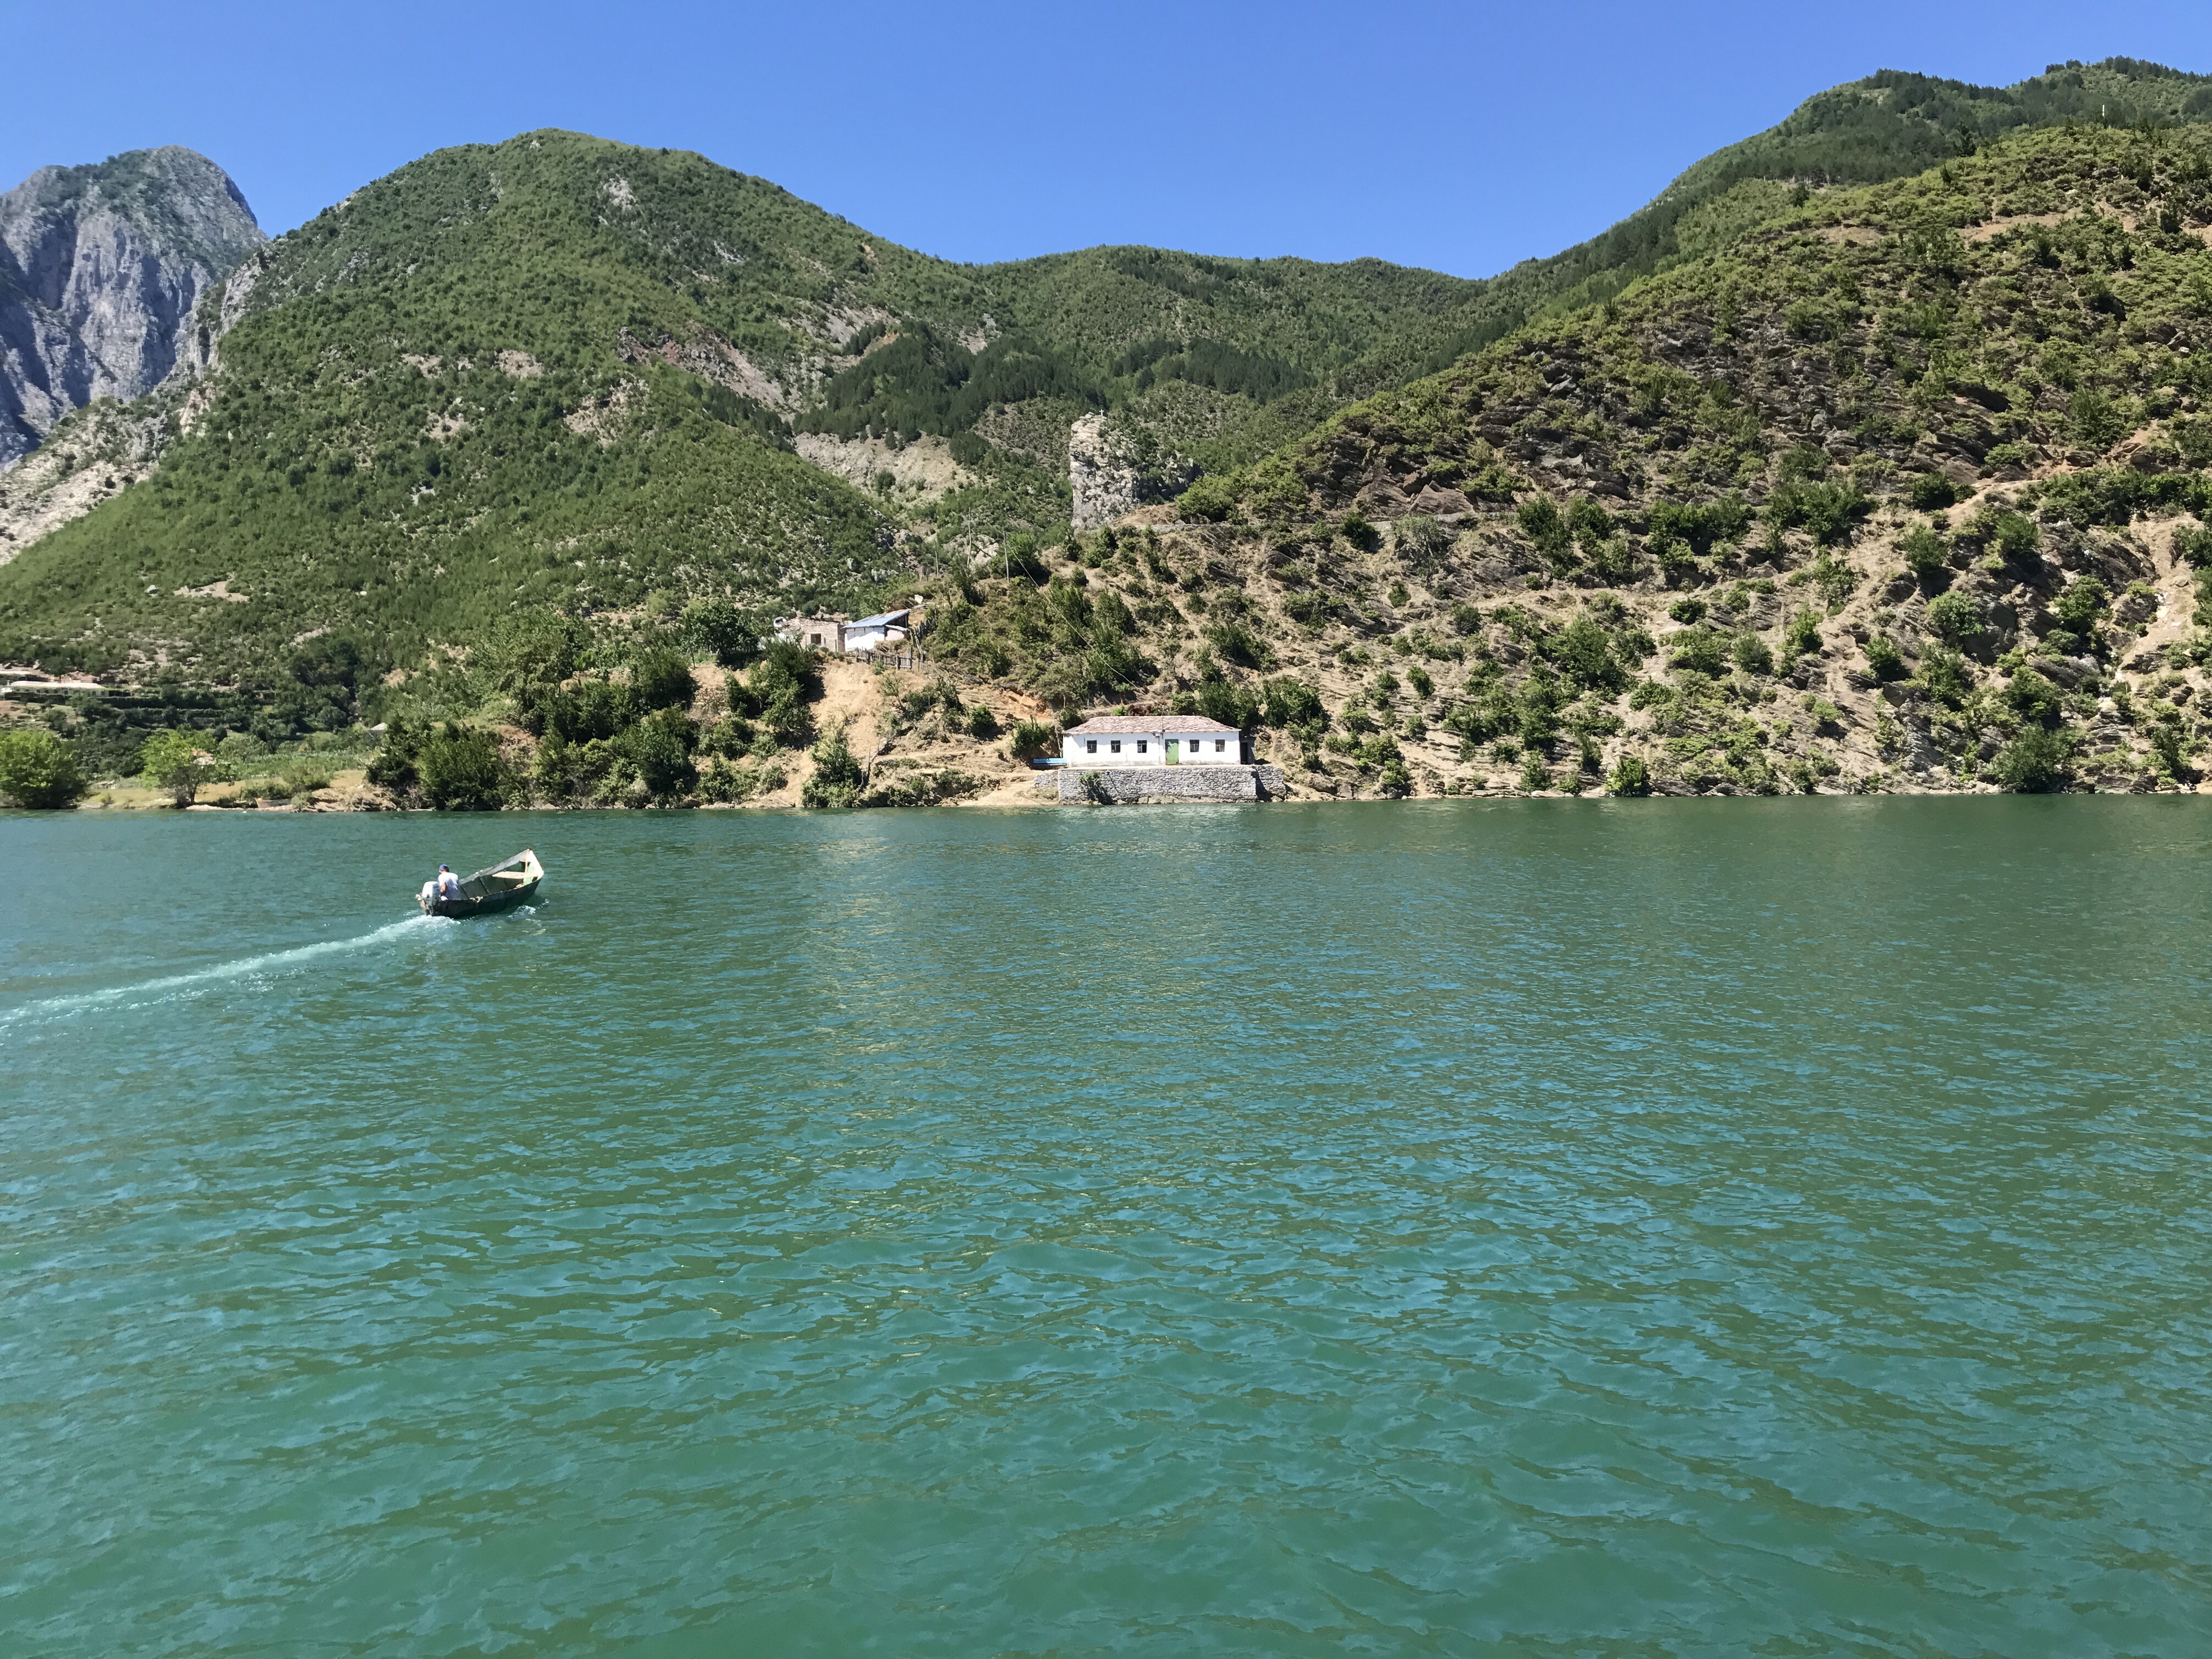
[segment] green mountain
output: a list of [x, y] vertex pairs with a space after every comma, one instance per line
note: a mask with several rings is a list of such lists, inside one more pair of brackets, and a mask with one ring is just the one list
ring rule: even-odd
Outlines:
[[159, 470], [0, 571], [0, 657], [97, 668], [178, 663], [197, 678], [227, 680], [266, 671], [289, 640], [315, 629], [346, 634], [380, 664], [413, 661], [434, 641], [464, 642], [517, 609], [624, 613], [658, 596], [721, 596], [762, 611], [864, 602], [918, 574], [889, 504], [799, 459], [793, 427], [890, 441], [961, 434], [962, 490], [932, 505], [948, 537], [1066, 524], [1065, 445], [1041, 467], [968, 436], [985, 412], [1014, 404], [1102, 408], [1129, 351], [1166, 343], [1122, 378], [1142, 379], [1173, 354], [1182, 373], [1269, 394], [1303, 384], [1419, 312], [1450, 303], [1470, 284], [1381, 265], [1232, 261], [1119, 248], [981, 270], [956, 266], [885, 242], [775, 187], [696, 157], [547, 132], [432, 155], [367, 187], [249, 260], [209, 308], [236, 318]]
[[1601, 234], [1548, 258], [1525, 262], [1492, 280], [1453, 310], [1420, 320], [1381, 343], [1339, 377], [1346, 390], [1364, 393], [1435, 371], [1536, 318], [1601, 302], [1636, 279], [1714, 251], [1790, 202], [1798, 189], [1866, 185], [1917, 174], [1989, 141], [2026, 130], [2075, 124], [2125, 127], [2212, 118], [2212, 78], [2118, 57], [2096, 64], [2051, 64], [2044, 75], [2000, 88], [1890, 70], [1814, 94], [1777, 126], [1713, 153], [1686, 169], [1655, 200]]
[[[981, 268], [933, 261], [703, 160], [550, 132], [431, 156], [361, 191], [250, 261], [205, 314], [231, 319], [215, 375], [185, 393], [159, 467], [0, 568], [0, 657], [240, 687], [270, 734], [356, 713], [497, 714], [545, 726], [545, 684], [729, 639], [732, 616], [928, 599], [935, 660], [1018, 705], [1167, 702], [1253, 724], [1305, 788], [1444, 792], [1575, 782], [1698, 789], [2145, 783], [2190, 776], [2199, 651], [2187, 570], [2212, 558], [2204, 531], [2212, 182], [2202, 78], [2118, 59], [1996, 90], [1887, 74], [1815, 98], [1777, 129], [1701, 162], [1640, 215], [1583, 247], [1480, 284], [1379, 264], [1231, 260], [1123, 247]], [[940, 688], [942, 743], [998, 728]], [[49, 445], [100, 465], [98, 407]], [[765, 751], [805, 735], [787, 710]], [[886, 712], [891, 757], [915, 722]]]
[[[1571, 757], [1586, 782], [1630, 758], [1628, 777], [1671, 787], [1771, 790], [1836, 778], [1865, 787], [2086, 783], [2130, 789], [2194, 775], [2212, 599], [2191, 594], [2212, 554], [2212, 130], [2058, 128], [2006, 136], [1914, 178], [1859, 190], [1815, 192], [1711, 253], [1631, 284], [1603, 305], [1533, 325], [1443, 373], [1375, 396], [1231, 479], [1202, 481], [1183, 500], [1223, 570], [1206, 636], [1217, 653], [1300, 670], [1329, 704], [1297, 740], [1317, 778], [1373, 781], [1417, 758], [1441, 788], [1510, 784]], [[979, 640], [1006, 629], [985, 607]]]

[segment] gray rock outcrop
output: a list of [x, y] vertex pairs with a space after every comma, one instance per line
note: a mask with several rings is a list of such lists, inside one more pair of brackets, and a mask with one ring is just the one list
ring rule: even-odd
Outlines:
[[94, 166], [44, 167], [0, 198], [0, 469], [34, 450], [63, 416], [98, 398], [133, 398], [159, 385], [183, 358], [197, 365], [212, 345], [193, 339], [192, 315], [203, 295], [267, 241], [240, 191], [220, 167], [190, 149], [169, 146], [119, 155]]
[[1069, 435], [1068, 463], [1072, 497], [1072, 523], [1078, 532], [1107, 524], [1135, 507], [1141, 499], [1139, 469], [1120, 434], [1111, 432], [1103, 416], [1089, 413], [1073, 421]]
[[[1139, 506], [1173, 501], [1200, 476], [1200, 468], [1181, 450], [1176, 438], [1122, 410], [1110, 416], [1092, 412], [1074, 419], [1068, 431], [1067, 449], [1073, 528], [1081, 532], [1107, 525]], [[997, 441], [979, 422], [978, 434]]]

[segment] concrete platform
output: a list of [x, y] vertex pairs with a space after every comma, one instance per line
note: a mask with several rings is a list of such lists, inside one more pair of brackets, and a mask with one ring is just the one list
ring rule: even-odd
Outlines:
[[1262, 766], [1188, 766], [1136, 768], [1060, 769], [1058, 773], [1058, 796], [1061, 802], [1080, 804], [1229, 803], [1280, 799], [1286, 791], [1284, 775], [1279, 767]]

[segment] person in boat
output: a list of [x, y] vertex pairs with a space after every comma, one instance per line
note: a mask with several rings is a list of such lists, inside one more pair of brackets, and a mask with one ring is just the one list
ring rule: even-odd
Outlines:
[[436, 875], [432, 881], [425, 884], [422, 896], [427, 900], [457, 900], [461, 896], [459, 882], [448, 866], [441, 864]]

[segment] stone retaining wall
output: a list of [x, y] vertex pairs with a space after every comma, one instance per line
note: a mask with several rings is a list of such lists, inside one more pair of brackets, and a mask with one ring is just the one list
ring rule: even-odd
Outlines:
[[[1280, 798], [1286, 789], [1281, 769], [1272, 766], [1214, 767], [1182, 765], [1174, 767], [1084, 769], [1071, 767], [1058, 769], [1058, 797], [1063, 802], [1079, 803], [1097, 799], [1105, 804], [1131, 804], [1250, 801]], [[1096, 779], [1096, 795], [1085, 780]]]

